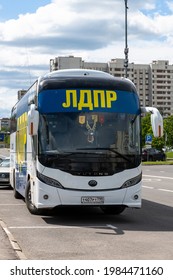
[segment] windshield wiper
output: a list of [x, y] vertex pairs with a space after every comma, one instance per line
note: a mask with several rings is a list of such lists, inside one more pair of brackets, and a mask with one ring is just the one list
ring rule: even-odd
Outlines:
[[58, 158], [60, 157], [63, 158], [73, 155], [79, 154], [83, 154], [86, 152], [80, 152], [70, 151], [54, 150], [50, 150], [52, 151], [47, 151], [44, 153], [43, 153], [39, 155], [43, 155], [47, 157]]
[[80, 148], [76, 150], [102, 150], [109, 151], [114, 153], [120, 157], [126, 160], [131, 163], [133, 162], [126, 156], [120, 153], [114, 149], [112, 148]]
[[44, 154], [48, 157], [51, 157], [64, 158], [72, 155], [83, 154], [85, 155], [85, 152], [77, 152], [81, 150], [86, 151], [90, 151], [88, 150], [95, 151], [109, 151], [117, 155], [121, 158], [122, 158], [131, 163], [132, 163], [132, 160], [131, 160], [126, 156], [120, 153], [114, 149], [112, 148], [77, 148], [76, 151], [61, 151], [60, 153], [60, 151], [56, 153], [55, 151], [50, 151], [46, 153], [48, 154]]

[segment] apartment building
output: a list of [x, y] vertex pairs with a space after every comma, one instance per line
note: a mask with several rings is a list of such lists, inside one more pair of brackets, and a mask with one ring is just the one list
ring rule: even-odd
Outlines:
[[50, 71], [53, 71], [63, 69], [80, 69], [78, 68], [85, 69], [99, 70], [101, 71], [108, 72], [108, 63], [92, 62], [84, 62], [81, 57], [76, 57], [72, 56], [64, 57], [60, 56], [50, 60]]
[[63, 69], [76, 69], [83, 68], [83, 63], [85, 62], [83, 62], [81, 57], [76, 57], [72, 56], [64, 57], [58, 56], [60, 57], [55, 57], [54, 59], [50, 59], [50, 71], [53, 71]]
[[152, 102], [153, 106], [157, 107], [163, 115], [165, 117], [170, 116], [168, 115], [173, 115], [173, 65], [169, 65], [169, 61], [161, 60], [157, 60], [159, 61], [153, 61], [151, 65], [152, 77]]
[[[128, 66], [127, 76], [135, 85], [137, 89], [139, 96], [141, 106], [153, 106], [158, 108], [164, 117], [168, 117], [169, 115], [173, 115], [173, 65], [169, 65], [169, 62], [164, 60], [157, 60], [159, 61], [154, 61], [150, 64], [141, 64], [129, 63]], [[119, 58], [113, 59], [107, 63], [93, 62], [87, 62], [83, 61], [81, 57], [68, 56], [70, 57], [58, 57], [50, 60], [50, 71], [62, 69], [76, 69], [74, 68], [91, 69], [100, 70], [111, 74], [117, 77], [125, 77], [124, 63], [124, 59]]]
[[[152, 93], [151, 88], [152, 90], [150, 77], [151, 75], [150, 66], [146, 64], [139, 64], [129, 63], [128, 68], [127, 75], [130, 80], [134, 83], [137, 89], [139, 95], [140, 101], [141, 106], [152, 106]], [[108, 63], [109, 67], [109, 71], [108, 72], [114, 76], [123, 77], [125, 76], [124, 63], [124, 59], [113, 59], [109, 62]]]
[[27, 91], [28, 90], [19, 90], [18, 93], [18, 100], [19, 100], [24, 96]]
[[9, 130], [10, 126], [10, 119], [8, 118], [0, 118], [0, 132], [2, 128], [3, 129]]

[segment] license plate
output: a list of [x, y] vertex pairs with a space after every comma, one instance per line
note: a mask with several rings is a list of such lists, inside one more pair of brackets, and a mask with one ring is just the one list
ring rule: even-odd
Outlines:
[[85, 196], [86, 197], [81, 197], [81, 203], [84, 204], [103, 204], [104, 202], [104, 197], [99, 197], [101, 196], [97, 197]]
[[7, 178], [0, 178], [0, 181], [3, 182], [8, 182], [10, 180]]

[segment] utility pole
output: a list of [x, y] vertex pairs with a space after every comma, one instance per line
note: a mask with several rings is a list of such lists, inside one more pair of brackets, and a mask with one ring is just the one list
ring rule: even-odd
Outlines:
[[127, 79], [127, 75], [128, 61], [128, 51], [129, 53], [127, 38], [127, 12], [128, 8], [127, 4], [128, 0], [124, 0], [125, 2], [125, 47], [124, 51], [125, 57], [124, 64], [125, 72], [125, 76]]

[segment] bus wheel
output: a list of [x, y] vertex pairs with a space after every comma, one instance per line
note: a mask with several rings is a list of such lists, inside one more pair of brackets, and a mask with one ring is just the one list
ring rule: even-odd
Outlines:
[[15, 198], [18, 199], [22, 199], [23, 198], [21, 194], [17, 191], [15, 186], [14, 185], [13, 193]]
[[31, 214], [37, 215], [41, 214], [41, 210], [36, 208], [32, 203], [31, 200], [31, 190], [30, 181], [28, 181], [26, 186], [25, 193], [25, 201], [28, 209]]
[[125, 210], [125, 206], [121, 205], [117, 206], [102, 206], [100, 207], [102, 211], [106, 214], [108, 214], [117, 215], [121, 213]]

